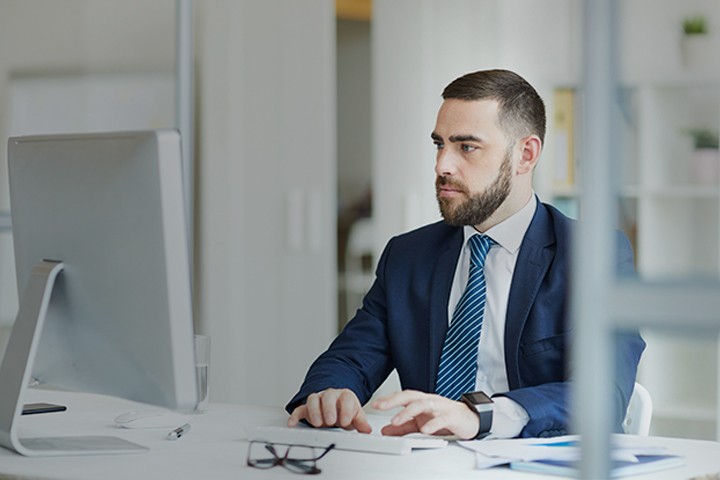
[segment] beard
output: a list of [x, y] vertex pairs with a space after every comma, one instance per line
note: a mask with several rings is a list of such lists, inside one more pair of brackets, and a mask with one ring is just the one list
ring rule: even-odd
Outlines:
[[[496, 179], [484, 192], [471, 195], [465, 185], [458, 181], [446, 176], [436, 178], [436, 191], [440, 211], [446, 223], [452, 226], [473, 226], [482, 224], [492, 215], [509, 196], [511, 188], [512, 170], [511, 166], [512, 162], [510, 149], [508, 149]], [[469, 197], [464, 201], [456, 199], [442, 198], [439, 194], [439, 186], [452, 186]]]

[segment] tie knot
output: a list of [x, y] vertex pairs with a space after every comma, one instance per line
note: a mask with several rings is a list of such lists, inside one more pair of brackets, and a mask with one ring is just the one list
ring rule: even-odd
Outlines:
[[496, 242], [486, 235], [474, 235], [469, 239], [469, 243], [471, 254], [471, 265], [482, 267], [484, 266], [485, 259], [490, 248]]

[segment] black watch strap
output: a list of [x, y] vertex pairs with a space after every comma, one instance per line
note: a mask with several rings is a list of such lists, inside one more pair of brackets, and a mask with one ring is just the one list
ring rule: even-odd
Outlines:
[[474, 392], [461, 395], [461, 400], [474, 412], [478, 415], [479, 421], [479, 429], [474, 439], [482, 439], [489, 435], [491, 430], [493, 418], [493, 402], [491, 398], [482, 392]]

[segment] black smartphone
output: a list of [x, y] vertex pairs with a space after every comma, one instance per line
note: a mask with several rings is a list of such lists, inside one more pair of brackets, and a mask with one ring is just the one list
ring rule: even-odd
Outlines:
[[25, 415], [37, 414], [44, 413], [59, 412], [67, 410], [67, 406], [61, 405], [41, 402], [39, 403], [34, 403], [24, 404], [22, 414]]

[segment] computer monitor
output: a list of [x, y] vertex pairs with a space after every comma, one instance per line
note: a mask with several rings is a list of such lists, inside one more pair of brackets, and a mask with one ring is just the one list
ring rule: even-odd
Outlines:
[[156, 131], [30, 136], [9, 138], [8, 153], [11, 210], [20, 307], [0, 370], [0, 444], [26, 455], [134, 451], [119, 439], [102, 442], [90, 438], [88, 446], [74, 437], [55, 439], [21, 439], [15, 427], [21, 413], [25, 388], [31, 379], [73, 390], [111, 395], [179, 410], [192, 410], [197, 397], [194, 357], [190, 275], [184, 207], [179, 133], [173, 130]]

